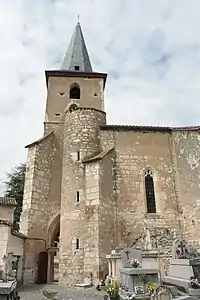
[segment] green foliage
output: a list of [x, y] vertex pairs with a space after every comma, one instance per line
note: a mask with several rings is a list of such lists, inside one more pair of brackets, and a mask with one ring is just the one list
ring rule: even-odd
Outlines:
[[6, 185], [6, 189], [3, 196], [7, 197], [11, 197], [16, 199], [17, 205], [14, 210], [13, 227], [14, 229], [18, 231], [19, 230], [19, 226], [20, 216], [22, 211], [23, 197], [24, 188], [25, 176], [26, 165], [27, 164], [23, 163], [18, 166], [10, 173], [7, 174], [7, 181], [3, 183], [7, 184]]
[[113, 283], [113, 292], [115, 296], [118, 296], [119, 292], [119, 287], [117, 282], [116, 279]]
[[105, 291], [111, 296], [114, 297], [118, 297], [119, 293], [119, 287], [117, 282], [116, 280], [112, 283], [114, 284], [110, 284], [106, 285]]

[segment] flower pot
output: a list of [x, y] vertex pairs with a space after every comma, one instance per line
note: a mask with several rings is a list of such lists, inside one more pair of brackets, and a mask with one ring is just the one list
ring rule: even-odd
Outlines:
[[110, 295], [110, 300], [119, 300], [119, 295]]

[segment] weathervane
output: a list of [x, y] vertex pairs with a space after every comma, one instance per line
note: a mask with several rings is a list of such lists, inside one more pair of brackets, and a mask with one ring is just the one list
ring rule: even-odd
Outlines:
[[78, 12], [77, 19], [78, 24], [80, 20], [80, 16]]

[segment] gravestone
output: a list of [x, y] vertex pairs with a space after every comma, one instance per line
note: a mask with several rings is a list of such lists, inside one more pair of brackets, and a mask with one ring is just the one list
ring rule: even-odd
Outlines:
[[128, 268], [132, 267], [131, 260], [134, 259], [136, 259], [141, 265], [142, 259], [142, 254], [141, 249], [129, 248], [124, 248], [121, 253], [122, 264], [123, 268]]
[[6, 281], [10, 279], [15, 279], [16, 274], [16, 270], [13, 270], [13, 263], [17, 261], [17, 259], [13, 254], [12, 252], [11, 252], [6, 255], [5, 254], [3, 258], [4, 268], [3, 266], [4, 280]]
[[200, 257], [196, 250], [189, 246], [187, 242], [184, 240], [179, 239], [174, 241], [172, 247], [172, 259], [170, 263], [168, 275], [163, 278], [164, 283], [177, 286], [177, 287], [184, 288], [189, 294], [193, 296], [194, 294], [200, 296], [200, 288], [196, 290], [192, 289], [190, 285], [190, 281], [192, 277], [193, 278], [200, 280]]
[[13, 253], [9, 253], [3, 257], [3, 266], [1, 266], [1, 271], [2, 271], [0, 283], [0, 300], [12, 299], [16, 300], [19, 299], [18, 297], [17, 282], [15, 278], [16, 274], [16, 270], [13, 270], [13, 264], [17, 259], [17, 258], [13, 256]]
[[[123, 266], [120, 270], [120, 298], [123, 299], [127, 299], [128, 295], [135, 293], [136, 294], [142, 293], [144, 294], [147, 289], [148, 282], [157, 283], [158, 283], [158, 269], [144, 268], [142, 268], [142, 254], [141, 250], [132, 248], [125, 248], [122, 252], [122, 266]], [[135, 259], [140, 265], [139, 264], [136, 268], [131, 261]]]

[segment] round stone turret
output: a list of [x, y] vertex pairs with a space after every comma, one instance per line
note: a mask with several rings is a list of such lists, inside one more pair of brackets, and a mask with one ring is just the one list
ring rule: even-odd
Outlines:
[[65, 284], [74, 283], [78, 280], [81, 282], [84, 278], [84, 242], [87, 229], [85, 222], [85, 206], [86, 202], [85, 189], [86, 172], [85, 165], [82, 161], [95, 155], [101, 151], [101, 147], [99, 137], [99, 126], [106, 124], [106, 114], [102, 111], [92, 108], [80, 108], [73, 104], [73, 107], [69, 107], [66, 113], [65, 118], [63, 137], [63, 161], [61, 207], [61, 219], [60, 242], [60, 282]]
[[66, 113], [64, 128], [63, 148], [63, 153], [64, 159], [67, 159], [66, 155], [70, 157], [74, 156], [74, 158], [79, 151], [81, 160], [96, 154], [101, 150], [100, 148], [98, 130], [99, 132], [99, 126], [106, 124], [106, 114], [102, 111], [92, 108], [81, 108], [75, 107], [72, 110], [70, 106], [69, 109]]

